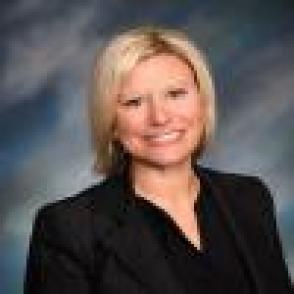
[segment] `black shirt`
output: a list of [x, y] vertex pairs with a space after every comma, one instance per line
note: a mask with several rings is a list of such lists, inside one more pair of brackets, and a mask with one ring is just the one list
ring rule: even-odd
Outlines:
[[234, 293], [243, 294], [254, 293], [250, 289], [250, 282], [244, 266], [237, 253], [232, 240], [210, 191], [208, 185], [202, 179], [200, 187], [201, 187], [197, 202], [195, 202], [194, 209], [200, 227], [201, 249], [200, 251], [189, 241], [176, 223], [165, 210], [160, 208], [149, 201], [141, 197], [135, 197], [135, 204], [142, 216], [143, 221], [150, 225], [156, 237], [164, 249], [164, 253], [170, 266], [188, 294], [193, 293], [227, 293], [225, 294]]

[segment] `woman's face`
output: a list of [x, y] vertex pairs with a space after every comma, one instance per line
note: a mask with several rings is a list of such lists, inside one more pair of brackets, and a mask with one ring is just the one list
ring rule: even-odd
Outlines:
[[160, 54], [138, 63], [126, 78], [122, 86], [118, 99], [116, 109], [116, 121], [115, 136], [130, 155], [133, 163], [147, 164], [160, 167], [165, 167], [184, 163], [190, 161], [192, 153], [199, 142], [203, 129], [204, 114], [203, 103], [198, 91], [195, 81], [193, 72], [189, 66], [176, 56]]

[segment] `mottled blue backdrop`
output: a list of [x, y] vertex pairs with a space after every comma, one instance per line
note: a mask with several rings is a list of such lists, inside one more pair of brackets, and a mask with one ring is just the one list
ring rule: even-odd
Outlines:
[[290, 0], [205, 1], [175, 0], [138, 1], [132, 0], [78, 0], [74, 1], [42, 0], [7, 0], [0, 3], [0, 178], [1, 215], [0, 230], [0, 294], [21, 293], [26, 251], [34, 213], [43, 203], [70, 195], [98, 180], [91, 172], [92, 156], [89, 145], [89, 132], [87, 128], [86, 109], [87, 86], [90, 66], [95, 49], [107, 37], [114, 32], [139, 24], [148, 23], [168, 25], [185, 29], [206, 53], [215, 77], [218, 96], [218, 130], [215, 142], [203, 160], [203, 164], [230, 171], [260, 175], [270, 187], [276, 203], [278, 222], [284, 247], [285, 255], [292, 277], [294, 276], [294, 123], [294, 2]]

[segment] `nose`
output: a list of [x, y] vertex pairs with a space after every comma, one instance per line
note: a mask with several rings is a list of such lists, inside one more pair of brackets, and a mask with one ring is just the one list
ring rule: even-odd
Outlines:
[[165, 101], [162, 101], [154, 99], [150, 99], [149, 112], [149, 120], [152, 125], [163, 125], [167, 123], [170, 119], [170, 115], [167, 108], [167, 105], [165, 105]]

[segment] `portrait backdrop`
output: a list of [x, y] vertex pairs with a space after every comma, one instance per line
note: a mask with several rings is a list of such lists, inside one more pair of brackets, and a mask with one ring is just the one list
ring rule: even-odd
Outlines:
[[101, 179], [92, 173], [93, 156], [89, 142], [89, 133], [86, 110], [90, 68], [96, 48], [113, 33], [144, 24], [159, 24], [184, 29], [206, 54], [216, 83], [218, 112], [218, 123], [215, 141], [201, 161], [204, 165], [227, 171], [258, 175], [269, 185], [275, 200], [277, 217], [286, 259], [293, 279], [294, 275], [294, 105], [294, 2], [290, 0], [233, 0], [229, 1], [207, 0], [151, 0], [147, 1], [129, 0], [73, 0], [16, 0], [0, 2], [0, 75], [0, 216], [0, 293], [7, 294], [21, 293], [26, 254], [33, 218], [37, 208], [45, 203], [69, 196]]

